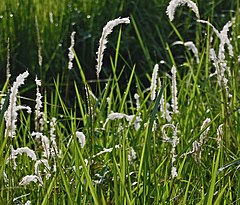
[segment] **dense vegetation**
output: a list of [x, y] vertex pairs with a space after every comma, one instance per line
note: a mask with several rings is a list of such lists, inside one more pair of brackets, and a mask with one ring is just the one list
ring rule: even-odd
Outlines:
[[[231, 1], [227, 4], [223, 1], [195, 1], [198, 7], [199, 15], [187, 5], [177, 7], [173, 18], [166, 11], [170, 1], [161, 1], [155, 0], [150, 3], [142, 0], [134, 1], [75, 1], [3, 0], [0, 6], [0, 66], [1, 72], [0, 91], [0, 157], [2, 161], [0, 168], [0, 204], [177, 204], [225, 204], [238, 203], [240, 198], [239, 161], [240, 120], [239, 114], [240, 14], [240, 6], [238, 1]], [[102, 70], [98, 79], [96, 76], [97, 52], [103, 28], [107, 22], [120, 16], [129, 17], [130, 23], [117, 25], [108, 37], [107, 47], [104, 52]], [[73, 55], [73, 68], [68, 70], [69, 52]], [[71, 34], [75, 31], [75, 42], [70, 50]]]

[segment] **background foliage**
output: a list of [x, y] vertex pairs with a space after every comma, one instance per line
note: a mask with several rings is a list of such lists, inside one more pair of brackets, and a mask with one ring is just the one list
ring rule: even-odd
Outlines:
[[[12, 77], [27, 69], [32, 73], [39, 76], [45, 85], [52, 82], [52, 78], [58, 74], [66, 72], [68, 58], [67, 57], [68, 49], [70, 42], [70, 35], [72, 31], [77, 31], [75, 49], [84, 71], [87, 71], [87, 79], [95, 79], [96, 54], [99, 39], [104, 25], [110, 20], [119, 17], [131, 16], [136, 23], [136, 27], [132, 24], [124, 29], [120, 50], [121, 57], [131, 66], [137, 65], [136, 71], [141, 77], [152, 71], [153, 65], [163, 59], [167, 62], [167, 66], [162, 67], [161, 70], [168, 71], [170, 67], [168, 54], [165, 48], [167, 43], [171, 43], [175, 40], [179, 40], [173, 32], [172, 28], [166, 16], [165, 11], [168, 1], [166, 0], [155, 0], [150, 2], [139, 0], [135, 1], [113, 0], [110, 4], [108, 0], [98, 1], [83, 0], [77, 1], [72, 0], [68, 1], [49, 0], [2, 0], [0, 7], [0, 28], [1, 32], [0, 41], [0, 64], [1, 74], [4, 74], [6, 65], [7, 39], [10, 38], [11, 61], [10, 59]], [[221, 28], [235, 12], [237, 1], [232, 0], [227, 3], [222, 0], [214, 1], [204, 1], [199, 0], [198, 3], [202, 19], [209, 19], [217, 28]], [[195, 16], [186, 8], [179, 8], [176, 14], [174, 24], [186, 41], [192, 40], [201, 45], [201, 33], [195, 29], [196, 23], [192, 20]], [[37, 16], [40, 34], [43, 61], [43, 65], [39, 68], [38, 61], [38, 45], [35, 19]], [[115, 44], [117, 37], [117, 31], [111, 35], [109, 42], [109, 46], [105, 56], [113, 56], [115, 51]], [[109, 77], [109, 57], [105, 57], [105, 74], [102, 78]], [[183, 58], [182, 51], [178, 49], [175, 52], [179, 61]], [[136, 34], [136, 30], [139, 30], [140, 40]]]

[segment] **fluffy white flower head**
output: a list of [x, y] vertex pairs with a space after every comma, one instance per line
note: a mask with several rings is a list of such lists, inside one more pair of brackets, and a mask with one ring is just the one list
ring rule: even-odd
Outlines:
[[119, 18], [109, 21], [104, 27], [102, 33], [102, 35], [99, 41], [99, 46], [98, 50], [96, 54], [97, 54], [97, 59], [96, 72], [98, 78], [101, 70], [103, 58], [103, 54], [105, 49], [106, 49], [107, 40], [107, 36], [111, 33], [113, 28], [118, 25], [121, 24], [129, 24], [130, 22], [129, 17], [125, 18]]
[[172, 76], [172, 103], [171, 105], [173, 110], [173, 114], [175, 114], [179, 112], [178, 109], [178, 105], [177, 92], [177, 88], [176, 75], [177, 71], [175, 66], [173, 64], [172, 70], [171, 68]]
[[172, 21], [173, 21], [176, 8], [179, 6], [184, 6], [186, 4], [195, 14], [198, 19], [200, 18], [199, 11], [197, 5], [193, 1], [189, 0], [171, 0], [167, 8], [166, 12], [171, 22]]
[[158, 76], [158, 71], [159, 67], [157, 63], [154, 67], [153, 73], [152, 76], [152, 80], [150, 88], [151, 94], [151, 100], [153, 101], [156, 97], [157, 80]]
[[70, 71], [72, 69], [73, 65], [72, 60], [73, 62], [74, 56], [73, 48], [75, 44], [75, 42], [74, 37], [76, 33], [74, 30], [71, 34], [71, 44], [69, 48], [67, 49], [69, 50], [68, 57], [69, 57], [68, 68]]
[[14, 138], [15, 136], [16, 129], [17, 115], [18, 115], [17, 111], [18, 111], [20, 107], [17, 106], [17, 100], [18, 88], [22, 85], [23, 85], [25, 80], [28, 76], [29, 75], [28, 71], [25, 71], [25, 72], [19, 75], [11, 88], [11, 93], [10, 95], [9, 104], [8, 108], [4, 114], [4, 116], [6, 124], [5, 136], [8, 136]]
[[21, 182], [18, 184], [22, 186], [24, 185], [28, 185], [32, 182], [36, 183], [39, 182], [40, 187], [43, 183], [41, 179], [42, 178], [37, 177], [39, 176], [33, 175], [26, 175], [26, 176], [22, 178]]
[[85, 146], [86, 142], [86, 138], [83, 132], [81, 132], [77, 131], [76, 134], [77, 139], [78, 138], [81, 148], [83, 148]]

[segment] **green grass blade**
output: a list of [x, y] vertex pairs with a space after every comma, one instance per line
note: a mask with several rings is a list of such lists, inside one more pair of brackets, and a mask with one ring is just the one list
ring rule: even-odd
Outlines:
[[[207, 204], [213, 204], [213, 199], [215, 190], [216, 182], [218, 168], [220, 156], [220, 150], [219, 148], [216, 159], [217, 160], [213, 160], [212, 169], [212, 175], [209, 191], [208, 193]], [[215, 157], [213, 158], [215, 159]]]

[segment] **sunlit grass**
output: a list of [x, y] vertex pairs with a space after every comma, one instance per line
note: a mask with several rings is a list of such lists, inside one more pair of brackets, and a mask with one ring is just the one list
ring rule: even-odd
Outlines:
[[[63, 69], [67, 70], [62, 76], [57, 74], [50, 89], [44, 83], [40, 88], [42, 104], [41, 111], [44, 124], [42, 128], [35, 116], [35, 99], [30, 99], [26, 96], [29, 90], [37, 87], [31, 80], [36, 77], [32, 73], [19, 88], [16, 105], [31, 106], [32, 114], [27, 113], [25, 109], [17, 109], [16, 134], [14, 138], [6, 135], [6, 112], [9, 106], [12, 83], [8, 81], [1, 87], [0, 134], [1, 181], [0, 204], [27, 204], [28, 199], [33, 204], [168, 204], [223, 204], [238, 203], [240, 196], [238, 189], [239, 181], [239, 106], [238, 87], [239, 75], [239, 15], [236, 13], [235, 20], [231, 19], [232, 25], [227, 35], [233, 47], [234, 54], [231, 58], [228, 49], [224, 50], [226, 64], [230, 69], [230, 73], [223, 73], [228, 80], [227, 85], [219, 83], [218, 74], [211, 76], [216, 68], [210, 57], [210, 48], [214, 48], [218, 52], [221, 41], [214, 33], [210, 26], [196, 22], [196, 34], [201, 43], [194, 42], [198, 50], [199, 63], [195, 55], [183, 44], [189, 41], [175, 25], [174, 21], [168, 25], [172, 30], [171, 35], [175, 35], [183, 43], [163, 42], [159, 34], [160, 42], [165, 44], [163, 48], [167, 57], [164, 63], [160, 65], [156, 82], [151, 82], [150, 73], [144, 73], [146, 83], [137, 74], [138, 64], [130, 65], [121, 54], [121, 47], [126, 26], [120, 26], [112, 32], [118, 35], [117, 42], [110, 42], [116, 50], [112, 56], [107, 55], [103, 57], [109, 59], [108, 70], [104, 73], [104, 65], [98, 79], [94, 81], [87, 80], [87, 73], [73, 49], [74, 58], [77, 63], [71, 71], [67, 69], [67, 64]], [[145, 57], [146, 65], [153, 67], [150, 51], [142, 36], [134, 16], [130, 16], [130, 20], [141, 50]], [[17, 155], [15, 160], [14, 150], [21, 147], [27, 147], [35, 152], [37, 159], [33, 160], [24, 153]], [[172, 95], [174, 82], [173, 75], [170, 71], [172, 66], [176, 67], [176, 76], [177, 96]], [[24, 185], [19, 184], [26, 175], [35, 175], [37, 180]], [[66, 75], [73, 99], [69, 99], [63, 94], [66, 88], [64, 84]], [[176, 47], [182, 51], [181, 64], [174, 54]], [[86, 144], [80, 143], [79, 135], [75, 132], [82, 132], [86, 138]], [[49, 140], [49, 149], [53, 148], [50, 155], [46, 155], [47, 139]], [[156, 87], [156, 95], [154, 100], [150, 88]], [[174, 111], [175, 107], [173, 98], [177, 99], [178, 111]], [[39, 166], [39, 173], [36, 169], [37, 160], [42, 160]], [[11, 82], [17, 81], [14, 77], [10, 77]], [[161, 71], [162, 66], [166, 66], [167, 70]], [[52, 139], [56, 138], [56, 148]], [[14, 170], [14, 160], [18, 166]], [[56, 126], [52, 123], [56, 117]], [[47, 160], [49, 167], [44, 164]], [[108, 75], [107, 79], [101, 77]], [[221, 67], [223, 62], [218, 62]], [[170, 116], [166, 117], [167, 111]], [[150, 85], [157, 82], [155, 86]]]

